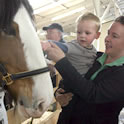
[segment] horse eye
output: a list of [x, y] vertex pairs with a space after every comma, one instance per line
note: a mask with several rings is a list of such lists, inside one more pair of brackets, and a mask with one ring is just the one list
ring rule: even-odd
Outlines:
[[12, 27], [8, 29], [4, 29], [4, 32], [9, 35], [12, 35], [16, 36], [16, 29], [15, 31], [14, 27]]

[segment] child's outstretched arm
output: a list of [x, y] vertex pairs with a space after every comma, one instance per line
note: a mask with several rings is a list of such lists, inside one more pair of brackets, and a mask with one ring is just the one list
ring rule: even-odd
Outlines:
[[54, 41], [50, 41], [46, 42], [41, 42], [41, 45], [44, 51], [49, 47], [50, 47], [50, 42], [52, 42], [56, 44], [64, 53], [67, 53], [68, 49], [68, 48], [65, 43], [58, 42]]
[[64, 43], [53, 41], [53, 43], [54, 43], [65, 53], [67, 53], [68, 49], [68, 48], [65, 43]]

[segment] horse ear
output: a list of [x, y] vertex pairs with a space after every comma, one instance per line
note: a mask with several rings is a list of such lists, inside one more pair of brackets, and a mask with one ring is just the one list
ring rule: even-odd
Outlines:
[[15, 30], [16, 34], [16, 37], [19, 38], [20, 38], [19, 33], [19, 27], [17, 23], [15, 22], [14, 21], [12, 25]]

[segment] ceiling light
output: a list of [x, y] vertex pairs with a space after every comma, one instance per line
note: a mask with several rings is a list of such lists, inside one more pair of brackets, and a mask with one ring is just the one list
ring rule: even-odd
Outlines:
[[57, 16], [53, 18], [52, 17], [52, 21], [58, 20], [67, 16], [69, 16], [76, 13], [81, 11], [85, 9], [85, 7], [81, 7], [81, 8], [76, 9], [64, 14]]
[[49, 4], [50, 2], [51, 1], [41, 0], [28, 0], [31, 5], [33, 8], [33, 9], [37, 9], [41, 7], [41, 5], [44, 6]]
[[42, 7], [38, 9], [36, 9], [34, 10], [34, 14], [37, 14], [41, 12], [45, 11], [49, 9], [51, 9], [62, 4], [66, 3], [68, 0], [60, 0], [57, 2], [53, 2], [53, 3], [46, 6]]

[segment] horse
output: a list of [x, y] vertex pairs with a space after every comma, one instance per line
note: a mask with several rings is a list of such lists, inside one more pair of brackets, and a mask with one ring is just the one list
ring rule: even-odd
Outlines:
[[53, 89], [49, 71], [44, 56], [40, 42], [40, 40], [37, 34], [36, 29], [35, 22], [33, 14], [33, 10], [28, 1], [26, 0], [0, 0], [0, 88], [3, 92], [8, 91], [14, 100], [14, 108], [11, 109], [7, 111], [8, 118], [8, 123], [11, 124], [19, 124], [23, 121], [31, 117], [36, 118], [41, 117], [43, 114], [48, 108], [52, 101], [53, 97]]

